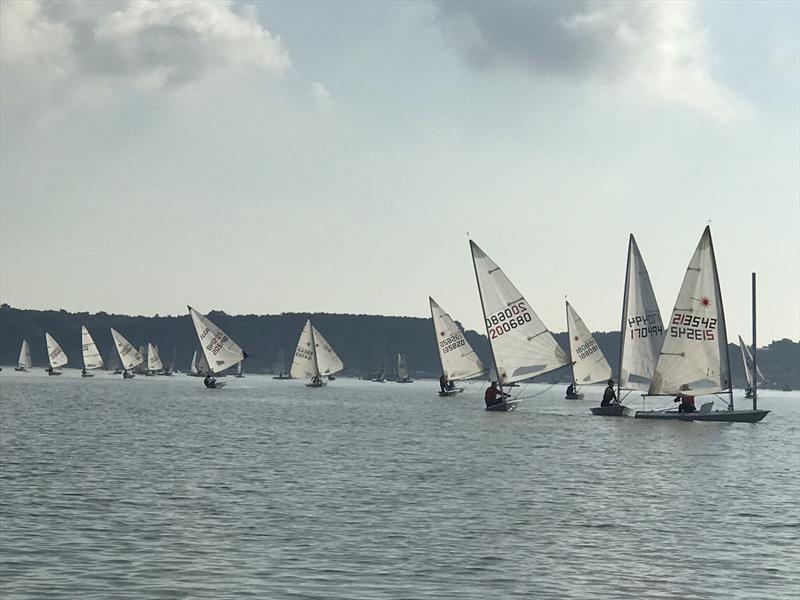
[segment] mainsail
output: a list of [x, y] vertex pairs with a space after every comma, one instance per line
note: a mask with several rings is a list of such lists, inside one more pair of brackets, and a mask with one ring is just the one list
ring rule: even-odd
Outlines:
[[620, 369], [618, 386], [622, 389], [646, 391], [649, 387], [665, 337], [665, 333], [659, 309], [646, 267], [633, 235], [630, 234], [621, 326]]
[[585, 323], [570, 304], [566, 301], [567, 325], [569, 340], [570, 356], [573, 363], [572, 367], [574, 380], [577, 384], [589, 384], [609, 381], [612, 375], [611, 368], [605, 357]]
[[197, 351], [195, 350], [194, 349], [190, 367], [190, 371], [193, 375], [198, 373], [197, 362]]
[[147, 367], [148, 371], [161, 371], [163, 368], [163, 364], [160, 358], [157, 347], [152, 344], [148, 342], [147, 351]]
[[143, 356], [117, 331], [112, 328], [110, 330], [116, 346], [123, 369], [128, 370], [140, 365], [144, 360]]
[[82, 338], [82, 350], [84, 367], [88, 370], [101, 368], [104, 366], [104, 362], [94, 341], [88, 330], [85, 326], [82, 326], [81, 332]]
[[19, 357], [18, 362], [18, 367], [26, 369], [30, 369], [32, 366], [31, 354], [29, 345], [27, 340], [23, 340]]
[[753, 388], [755, 376], [759, 380], [757, 381], [762, 382], [766, 381], [765, 377], [758, 366], [756, 366], [754, 374], [754, 360], [749, 348], [744, 342], [740, 335], [738, 339], [741, 351], [748, 388]]
[[292, 378], [309, 378], [324, 375], [332, 375], [343, 369], [344, 365], [330, 345], [308, 319], [302, 331], [297, 345], [290, 372]]
[[660, 353], [648, 395], [668, 395], [682, 393], [698, 396], [712, 394], [731, 390], [730, 369], [724, 313], [710, 229], [706, 227], [688, 267], [668, 325], [667, 335]]
[[67, 364], [68, 360], [67, 356], [60, 346], [50, 334], [46, 332], [45, 334], [49, 361], [51, 368], [54, 369], [61, 367]]
[[461, 330], [449, 315], [435, 302], [433, 298], [429, 297], [430, 307], [436, 340], [443, 373], [451, 381], [466, 379], [480, 375], [485, 371], [483, 364], [473, 349], [467, 341]]
[[471, 250], [488, 335], [498, 373], [500, 385], [511, 383], [547, 373], [570, 363], [570, 361], [551, 333], [539, 318], [522, 295], [498, 266], [470, 239]]
[[195, 372], [202, 374], [208, 374], [211, 372], [209, 364], [204, 353], [202, 351], [197, 355]]
[[218, 373], [238, 363], [246, 358], [247, 354], [226, 334], [206, 317], [189, 306], [189, 311], [202, 347], [203, 353], [209, 365], [211, 372]]
[[407, 366], [406, 359], [404, 355], [398, 352], [397, 359], [398, 363], [397, 370], [397, 379], [400, 380], [409, 379], [409, 374]]

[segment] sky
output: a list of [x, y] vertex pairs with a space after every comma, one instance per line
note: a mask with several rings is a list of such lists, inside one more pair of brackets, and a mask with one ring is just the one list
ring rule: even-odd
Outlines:
[[711, 223], [730, 338], [750, 332], [750, 272], [758, 272], [759, 342], [800, 336], [800, 2], [281, 2], [21, 1], [0, 2], [0, 300], [15, 307], [137, 314], [183, 314], [185, 306], [236, 313], [322, 312], [428, 316], [428, 295], [468, 328], [483, 329], [468, 241], [471, 237], [503, 269], [552, 331], [565, 330], [565, 295], [592, 330], [618, 330], [629, 233], [635, 234], [664, 316], [675, 302], [685, 270], [705, 226]]

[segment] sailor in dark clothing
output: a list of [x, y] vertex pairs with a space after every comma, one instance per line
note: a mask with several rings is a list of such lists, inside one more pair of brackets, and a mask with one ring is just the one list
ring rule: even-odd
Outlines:
[[603, 398], [601, 402], [601, 407], [611, 406], [618, 403], [616, 395], [614, 388], [614, 381], [609, 379], [607, 387], [604, 392]]
[[440, 384], [440, 391], [443, 393], [447, 391], [448, 389], [448, 381], [447, 377], [445, 373], [442, 373], [439, 380]]
[[498, 385], [496, 381], [493, 381], [485, 393], [485, 402], [487, 407], [489, 407], [503, 403], [504, 398], [510, 397], [510, 395], [503, 392], [502, 389]]
[[694, 400], [694, 396], [691, 396], [682, 394], [678, 394], [678, 396], [674, 400], [674, 402], [680, 402], [677, 410], [681, 413], [689, 413], [696, 412], [696, 409]]
[[575, 393], [575, 386], [574, 382], [571, 382], [567, 388], [566, 391], [566, 396], [569, 397], [574, 395]]
[[209, 372], [204, 379], [204, 385], [208, 388], [215, 388], [216, 386], [216, 380]]

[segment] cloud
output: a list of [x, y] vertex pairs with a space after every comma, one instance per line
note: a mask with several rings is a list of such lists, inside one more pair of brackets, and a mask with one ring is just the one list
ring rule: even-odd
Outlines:
[[127, 86], [144, 93], [181, 88], [220, 74], [227, 75], [253, 70], [265, 73], [281, 73], [290, 67], [290, 58], [280, 39], [260, 24], [252, 6], [235, 7], [230, 0], [196, 2], [177, 0], [166, 2], [143, 0], [104, 2], [81, 1], [41, 2], [37, 0], [4, 0], [0, 5], [2, 29], [0, 56], [2, 68], [2, 99], [7, 110], [20, 109], [43, 100], [43, 94], [57, 95], [61, 104], [119, 86]]
[[489, 2], [448, 0], [438, 2], [438, 22], [445, 36], [459, 51], [469, 65], [478, 70], [513, 67], [534, 77], [551, 76], [580, 81], [589, 81], [648, 95], [658, 99], [691, 107], [723, 120], [741, 116], [749, 112], [746, 104], [711, 75], [714, 58], [706, 32], [697, 22], [695, 6], [693, 2], [634, 2], [565, 0], [557, 2]]

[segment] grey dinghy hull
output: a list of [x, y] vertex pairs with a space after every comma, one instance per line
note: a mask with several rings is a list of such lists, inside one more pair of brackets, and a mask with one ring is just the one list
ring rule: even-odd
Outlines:
[[499, 411], [503, 412], [508, 411], [512, 411], [516, 409], [520, 401], [507, 401], [501, 403], [486, 407], [486, 411]]
[[464, 388], [456, 388], [456, 389], [445, 391], [447, 392], [438, 391], [438, 395], [442, 397], [450, 397], [460, 393], [464, 391]]
[[745, 422], [754, 423], [763, 419], [770, 411], [768, 410], [740, 410], [726, 411], [728, 410], [708, 412], [680, 413], [674, 410], [668, 411], [638, 411], [634, 414], [636, 419], [666, 420], [681, 421], [702, 421], [725, 422]]
[[571, 395], [565, 395], [565, 399], [570, 400], [580, 400], [584, 399], [584, 394], [573, 394]]
[[590, 409], [592, 414], [599, 416], [622, 417], [633, 417], [633, 410], [623, 405], [609, 405], [611, 406], [599, 407], [594, 407]]

